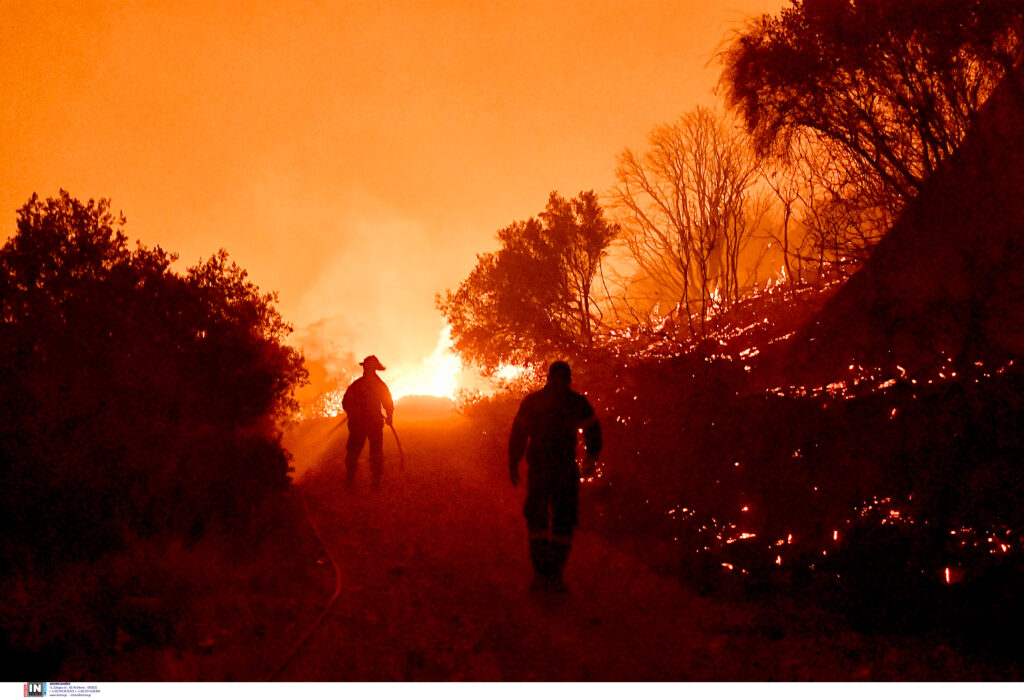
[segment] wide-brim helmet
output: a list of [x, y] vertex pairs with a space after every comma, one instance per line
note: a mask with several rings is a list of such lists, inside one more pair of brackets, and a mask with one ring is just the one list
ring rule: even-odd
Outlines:
[[375, 355], [369, 355], [359, 365], [366, 369], [377, 370], [382, 371], [387, 369], [381, 363]]

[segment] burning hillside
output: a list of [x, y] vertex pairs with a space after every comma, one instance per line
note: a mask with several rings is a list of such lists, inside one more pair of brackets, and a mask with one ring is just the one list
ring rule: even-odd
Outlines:
[[714, 329], [703, 341], [677, 340], [667, 327], [655, 335], [624, 332], [614, 338], [614, 360], [589, 360], [579, 380], [608, 422], [610, 449], [604, 480], [593, 494], [594, 512], [609, 535], [620, 535], [626, 520], [639, 539], [649, 535], [668, 543], [673, 553], [660, 555], [688, 582], [710, 590], [734, 574], [749, 585], [818, 590], [871, 627], [943, 627], [980, 642], [989, 631], [1009, 628], [1024, 612], [1010, 591], [1024, 573], [1024, 524], [1018, 504], [1024, 497], [1019, 454], [1024, 451], [1024, 384], [1018, 328], [1024, 186], [1023, 73], [1018, 69], [997, 93], [963, 146], [901, 219], [864, 269], [840, 289], [764, 290], [715, 320]]
[[827, 375], [851, 363], [878, 367], [897, 379], [902, 372], [937, 374], [951, 364], [963, 367], [978, 361], [1003, 363], [1024, 353], [1024, 285], [1024, 149], [1024, 70], [1019, 65], [994, 93], [959, 149], [947, 160], [878, 247], [864, 268], [855, 274], [802, 335], [794, 350], [791, 366], [813, 367], [818, 375]]

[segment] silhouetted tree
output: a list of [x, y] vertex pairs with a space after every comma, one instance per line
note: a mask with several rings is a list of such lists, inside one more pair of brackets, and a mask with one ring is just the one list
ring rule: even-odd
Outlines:
[[499, 231], [500, 250], [479, 256], [477, 265], [454, 293], [449, 291], [437, 296], [437, 305], [451, 326], [454, 350], [486, 371], [493, 371], [503, 363], [526, 364], [557, 355], [574, 354], [593, 345], [595, 325], [600, 322], [601, 312], [592, 292], [593, 281], [606, 250], [618, 233], [617, 226], [607, 221], [594, 193], [590, 190], [569, 201], [552, 192], [545, 210], [536, 217], [517, 222]]
[[112, 215], [107, 200], [82, 202], [65, 192], [44, 201], [35, 196], [18, 212], [17, 231], [0, 250], [0, 466], [0, 494], [4, 530], [18, 530], [25, 549], [1, 551], [16, 558], [26, 552], [83, 553], [115, 547], [127, 531], [197, 533], [216, 516], [237, 517], [255, 505], [263, 495], [287, 485], [287, 463], [274, 422], [295, 410], [290, 392], [305, 378], [300, 354], [283, 343], [290, 330], [274, 307], [275, 296], [261, 293], [223, 251], [181, 274], [171, 269], [176, 257], [159, 248], [129, 247], [123, 231], [124, 217]]
[[866, 259], [877, 240], [892, 226], [893, 214], [885, 208], [875, 205], [867, 197], [861, 182], [853, 179], [847, 153], [802, 134], [794, 137], [785, 153], [762, 159], [761, 171], [763, 180], [773, 194], [774, 202], [781, 215], [778, 227], [766, 226], [767, 233], [778, 244], [789, 281], [794, 286], [828, 278], [844, 278]]
[[740, 254], [753, 237], [767, 206], [753, 189], [758, 176], [757, 164], [742, 133], [709, 108], [697, 108], [674, 122], [656, 128], [649, 137], [650, 149], [639, 154], [627, 149], [620, 155], [613, 200], [623, 217], [624, 242], [637, 266], [661, 288], [662, 298], [675, 305], [678, 314], [696, 336], [705, 336], [707, 316], [714, 306], [727, 306], [741, 295]]
[[859, 192], [842, 196], [847, 205], [898, 212], [960, 142], [978, 110], [1000, 80], [1021, 57], [1024, 46], [1024, 8], [1018, 0], [796, 0], [776, 16], [763, 15], [751, 21], [719, 54], [724, 67], [721, 83], [728, 101], [740, 113], [760, 152], [784, 152], [795, 136], [810, 133], [844, 170], [835, 181], [853, 183]]

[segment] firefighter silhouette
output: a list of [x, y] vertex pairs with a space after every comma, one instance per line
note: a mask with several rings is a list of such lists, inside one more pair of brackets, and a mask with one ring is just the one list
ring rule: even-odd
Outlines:
[[394, 405], [390, 390], [376, 372], [386, 370], [374, 354], [362, 360], [363, 375], [350, 385], [343, 396], [342, 406], [347, 417], [349, 434], [346, 449], [346, 472], [348, 485], [353, 486], [359, 457], [365, 443], [369, 440], [370, 466], [374, 489], [379, 488], [383, 467], [383, 426], [392, 424]]
[[587, 456], [583, 475], [590, 475], [594, 470], [602, 445], [601, 429], [593, 409], [585, 397], [570, 389], [572, 377], [570, 367], [564, 360], [550, 364], [547, 382], [544, 388], [527, 396], [520, 405], [513, 424], [509, 441], [509, 457], [510, 479], [514, 487], [519, 483], [519, 463], [525, 453], [527, 464], [527, 493], [523, 510], [528, 526], [530, 555], [535, 574], [531, 590], [565, 591], [562, 573], [570, 552], [573, 534], [578, 518], [578, 494], [580, 470], [576, 462], [577, 433], [583, 431]]

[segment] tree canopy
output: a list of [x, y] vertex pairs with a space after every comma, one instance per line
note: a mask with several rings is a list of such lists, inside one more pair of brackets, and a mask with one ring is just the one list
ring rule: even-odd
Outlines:
[[778, 14], [756, 17], [728, 43], [720, 55], [724, 67], [721, 84], [729, 104], [738, 110], [761, 152], [784, 149], [800, 133], [811, 133], [845, 170], [840, 176], [855, 184], [864, 206], [878, 206], [898, 212], [961, 141], [983, 102], [1024, 52], [1024, 8], [1018, 0], [795, 0]]
[[552, 356], [574, 354], [593, 345], [594, 327], [600, 322], [601, 310], [592, 293], [593, 281], [608, 247], [618, 233], [618, 228], [606, 219], [594, 193], [590, 190], [568, 201], [553, 191], [544, 211], [528, 220], [516, 222], [497, 232], [501, 247], [497, 252], [479, 255], [477, 264], [455, 292], [448, 291], [437, 298], [437, 305], [451, 326], [454, 349], [487, 372], [495, 371], [502, 363], [529, 364]]

